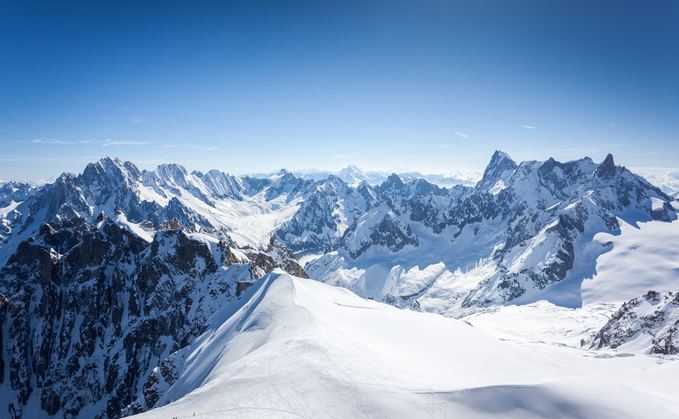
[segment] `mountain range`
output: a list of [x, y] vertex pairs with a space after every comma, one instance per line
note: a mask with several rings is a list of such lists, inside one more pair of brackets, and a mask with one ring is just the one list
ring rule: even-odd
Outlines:
[[[593, 381], [569, 370], [547, 367], [548, 358], [524, 367], [532, 341], [521, 338], [522, 326], [505, 324], [501, 318], [521, 315], [545, 339], [583, 353], [628, 350], [672, 360], [679, 352], [676, 316], [679, 265], [677, 200], [616, 162], [610, 154], [599, 164], [588, 158], [562, 163], [554, 160], [515, 162], [507, 153], [496, 151], [478, 182], [448, 176], [435, 182], [418, 174], [369, 175], [351, 166], [336, 174], [317, 172], [297, 174], [284, 170], [267, 176], [232, 176], [216, 170], [188, 173], [181, 165], [167, 164], [147, 172], [128, 162], [107, 158], [88, 165], [80, 175], [64, 173], [53, 182], [40, 186], [8, 181], [0, 189], [0, 402], [11, 417], [115, 418], [148, 411], [148, 417], [187, 415], [198, 399], [207, 408], [260, 417], [275, 411], [277, 416], [360, 417], [411, 417], [429, 410], [408, 410], [405, 405], [425, 406], [422, 394], [431, 394], [431, 412], [500, 418], [514, 411], [527, 412], [525, 417], [547, 417], [569, 402], [566, 417], [594, 417], [597, 412], [628, 412], [631, 417], [643, 417], [643, 406], [666, 418], [678, 413], [679, 399], [668, 397], [651, 385], [635, 387], [620, 381], [595, 400], [582, 389], [597, 387], [597, 379], [611, 380], [607, 371]], [[445, 379], [463, 368], [445, 357], [468, 357], [469, 348], [482, 354], [485, 348], [525, 374], [507, 372], [502, 380], [490, 378], [496, 366], [479, 355], [469, 362], [480, 372], [450, 383]], [[557, 313], [559, 323], [576, 325], [558, 336], [540, 325], [547, 313]], [[406, 345], [396, 332], [375, 332], [383, 326], [418, 340], [417, 330], [427, 330], [421, 344]], [[233, 394], [223, 405], [203, 395]], [[484, 399], [510, 400], [483, 411]], [[365, 384], [371, 367], [378, 378], [375, 388]], [[277, 369], [264, 379], [266, 360]], [[497, 336], [509, 337], [519, 343], [498, 343]], [[524, 398], [540, 398], [544, 401], [520, 405]], [[432, 351], [431, 345], [448, 348], [447, 353]], [[466, 339], [471, 347], [463, 348], [456, 339]], [[661, 374], [677, 369], [671, 361]], [[614, 403], [624, 393], [627, 405]], [[550, 382], [543, 367], [557, 380]], [[336, 407], [324, 412], [323, 403]], [[342, 335], [356, 344], [342, 343]], [[470, 332], [469, 324], [483, 325]]]

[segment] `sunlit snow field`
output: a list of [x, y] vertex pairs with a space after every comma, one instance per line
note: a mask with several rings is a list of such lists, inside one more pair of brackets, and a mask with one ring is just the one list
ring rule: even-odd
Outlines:
[[[670, 360], [641, 355], [624, 356], [590, 351], [552, 341], [536, 339], [525, 331], [530, 324], [520, 310], [509, 311], [505, 321], [517, 322], [517, 337], [510, 339], [493, 328], [493, 321], [480, 317], [475, 319], [482, 327], [437, 315], [396, 308], [360, 298], [346, 290], [275, 271], [251, 288], [243, 299], [218, 313], [211, 319], [210, 327], [195, 343], [181, 351], [187, 362], [179, 380], [160, 402], [170, 404], [137, 416], [141, 418], [194, 417], [204, 418], [287, 417], [445, 418], [450, 417], [493, 418], [497, 417], [606, 418], [670, 418], [679, 415], [679, 396], [674, 388], [667, 387], [679, 373], [679, 364]], [[543, 327], [537, 329], [537, 335], [551, 333]]]

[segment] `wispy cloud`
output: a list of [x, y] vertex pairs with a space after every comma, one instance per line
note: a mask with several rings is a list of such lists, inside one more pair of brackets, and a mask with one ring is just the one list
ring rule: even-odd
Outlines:
[[151, 144], [148, 142], [135, 141], [123, 140], [116, 140], [114, 141], [109, 139], [105, 141], [102, 145], [102, 147], [104, 147], [112, 145], [142, 145]]
[[436, 145], [437, 148], [445, 148], [450, 147], [455, 145], [451, 143], [450, 144], [446, 144]]
[[63, 145], [84, 144], [91, 143], [95, 141], [96, 140], [87, 140], [72, 142], [68, 142], [62, 141], [52, 138], [43, 137], [41, 138], [30, 141], [33, 143], [44, 144], [56, 144]]
[[9, 129], [0, 128], [0, 131], [5, 132], [7, 132], [19, 134], [23, 135], [23, 133], [21, 133], [21, 132]]
[[463, 133], [457, 132], [453, 132], [456, 134], [462, 137], [467, 139], [468, 137], [469, 139], [469, 136]]
[[523, 128], [530, 129], [536, 129], [536, 127], [524, 125], [522, 125]]
[[30, 141], [33, 143], [48, 144], [67, 144], [66, 142], [60, 141], [56, 139], [43, 137], [41, 138]]
[[450, 131], [450, 128], [444, 128], [448, 131]]
[[607, 125], [612, 126], [616, 126], [616, 124], [614, 123], [610, 123]]
[[132, 122], [135, 123], [140, 123], [144, 122], [143, 119], [139, 118], [140, 117], [133, 116], [131, 119]]

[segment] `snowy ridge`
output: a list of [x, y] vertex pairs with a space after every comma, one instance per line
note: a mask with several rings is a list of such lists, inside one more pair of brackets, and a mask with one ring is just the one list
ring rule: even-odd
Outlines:
[[662, 406], [653, 396], [563, 365], [548, 357], [514, 344], [497, 340], [460, 321], [393, 307], [362, 299], [344, 290], [274, 271], [247, 291], [248, 298], [227, 307], [210, 318], [210, 326], [199, 339], [176, 355], [178, 380], [158, 401], [157, 408], [136, 417], [143, 418], [189, 417], [258, 418], [270, 417], [365, 418], [385, 417], [396, 418], [427, 417], [431, 416], [489, 418], [514, 417], [537, 418], [549, 417], [610, 418], [674, 417], [674, 413]]

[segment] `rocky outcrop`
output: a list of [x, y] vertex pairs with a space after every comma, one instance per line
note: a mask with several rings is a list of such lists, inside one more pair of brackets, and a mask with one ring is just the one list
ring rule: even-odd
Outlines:
[[291, 220], [284, 224], [275, 231], [276, 236], [290, 248], [300, 253], [322, 253], [334, 250], [339, 246], [344, 232], [353, 222], [368, 211], [377, 200], [377, 195], [374, 189], [365, 183], [360, 184], [357, 188], [352, 188], [336, 176], [331, 175], [328, 179], [316, 182], [311, 186], [305, 199]]
[[349, 252], [351, 258], [356, 259], [373, 246], [382, 246], [387, 248], [392, 252], [397, 252], [409, 245], [419, 247], [419, 241], [417, 237], [412, 231], [409, 225], [404, 224], [395, 214], [391, 200], [387, 199], [381, 204], [377, 205], [363, 216], [355, 221], [345, 232], [341, 241], [341, 247]]
[[679, 355], [679, 292], [672, 292], [660, 293], [650, 290], [647, 294], [633, 299], [623, 304], [620, 309], [613, 314], [607, 324], [586, 343], [592, 349], [620, 349], [642, 345], [644, 351], [649, 354], [672, 355]]

